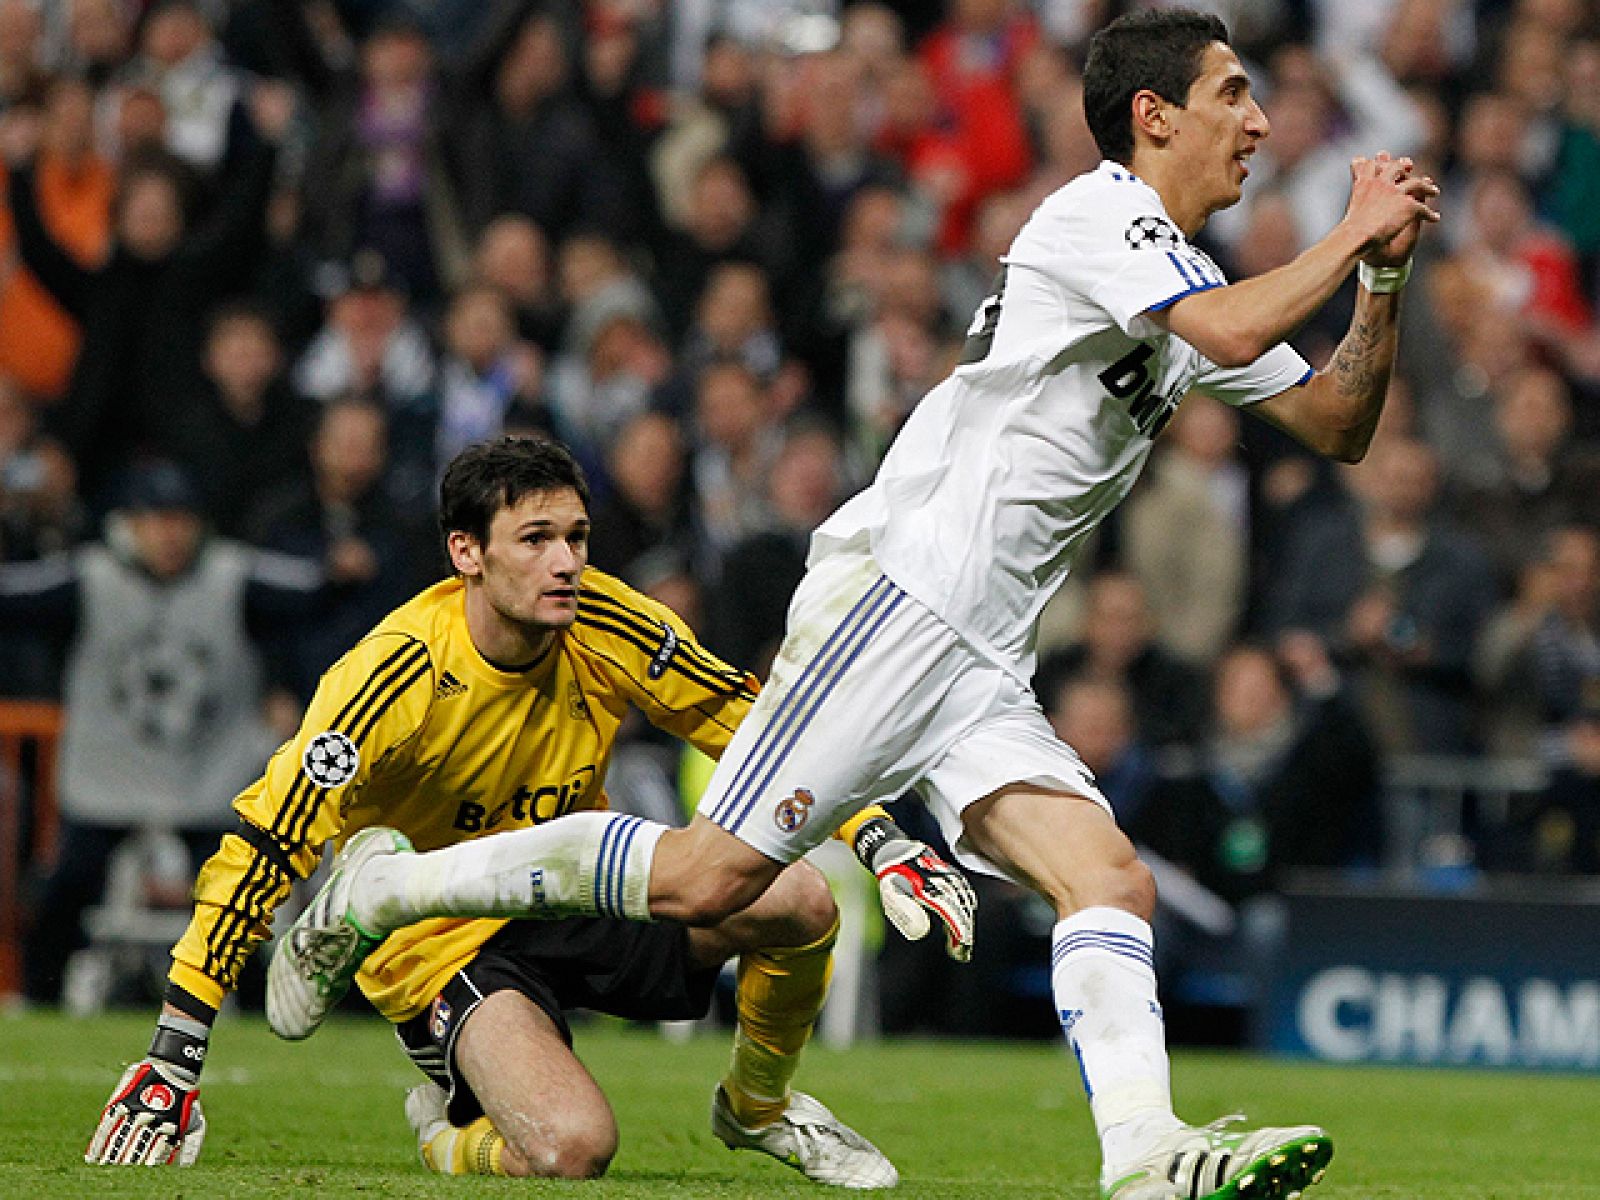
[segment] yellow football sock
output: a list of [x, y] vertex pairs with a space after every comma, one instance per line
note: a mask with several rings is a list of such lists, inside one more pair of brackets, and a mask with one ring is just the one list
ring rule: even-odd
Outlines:
[[738, 1020], [730, 1069], [722, 1084], [736, 1120], [749, 1129], [776, 1121], [787, 1105], [790, 1082], [824, 1001], [832, 971], [832, 949], [838, 933], [838, 922], [817, 941], [800, 947], [750, 951], [741, 957], [737, 974], [736, 1005]]
[[463, 1128], [445, 1124], [422, 1148], [422, 1159], [431, 1170], [448, 1175], [507, 1175], [502, 1163], [504, 1140], [485, 1115]]

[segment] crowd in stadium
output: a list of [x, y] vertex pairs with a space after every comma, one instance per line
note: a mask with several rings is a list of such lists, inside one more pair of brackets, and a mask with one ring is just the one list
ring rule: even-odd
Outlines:
[[[826, 0], [0, 0], [0, 694], [59, 697], [75, 652], [130, 601], [81, 561], [86, 552], [177, 588], [207, 535], [257, 549], [182, 629], [232, 629], [228, 654], [153, 633], [142, 661], [111, 665], [161, 767], [214, 787], [171, 823], [218, 829], [232, 795], [208, 743], [260, 749], [287, 735], [321, 671], [387, 611], [445, 570], [432, 517], [440, 470], [463, 446], [503, 432], [543, 432], [573, 447], [595, 488], [592, 563], [671, 603], [724, 658], [760, 671], [774, 650], [811, 529], [867, 479], [907, 412], [951, 368], [1008, 244], [1041, 197], [1099, 161], [1083, 117], [1078, 72], [1087, 35], [1125, 6], [1109, 0], [969, 0], [839, 3]], [[1036, 692], [1057, 728], [1094, 771], [1132, 836], [1230, 900], [1273, 887], [1280, 867], [1378, 865], [1393, 855], [1383, 793], [1389, 764], [1417, 755], [1537, 762], [1544, 789], [1511, 819], [1444, 849], [1492, 870], [1600, 870], [1600, 22], [1589, 0], [1234, 0], [1220, 4], [1273, 126], [1240, 205], [1213, 220], [1201, 244], [1236, 279], [1284, 265], [1341, 217], [1354, 154], [1408, 154], [1444, 185], [1443, 224], [1424, 240], [1406, 296], [1398, 367], [1378, 437], [1361, 466], [1333, 467], [1262, 424], [1197, 395], [1179, 409], [1143, 479], [1045, 619]], [[1325, 362], [1348, 318], [1353, 287], [1294, 340], [1313, 365]], [[63, 798], [69, 831], [142, 822], [112, 787], [98, 807]]]

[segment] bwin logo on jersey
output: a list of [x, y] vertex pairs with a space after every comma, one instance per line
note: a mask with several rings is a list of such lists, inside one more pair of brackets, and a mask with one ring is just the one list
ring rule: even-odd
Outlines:
[[315, 736], [308, 745], [303, 756], [303, 768], [306, 778], [318, 787], [326, 789], [340, 786], [354, 777], [359, 765], [359, 750], [345, 734], [335, 731], [326, 731]]
[[1158, 216], [1142, 215], [1133, 219], [1125, 232], [1126, 243], [1133, 249], [1152, 248], [1166, 250], [1177, 249], [1184, 240], [1167, 220]]

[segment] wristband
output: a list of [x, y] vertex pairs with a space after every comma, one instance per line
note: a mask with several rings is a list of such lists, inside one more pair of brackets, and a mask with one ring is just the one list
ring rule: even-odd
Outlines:
[[164, 1013], [159, 1017], [149, 1051], [149, 1057], [171, 1065], [197, 1078], [203, 1066], [208, 1046], [209, 1028], [200, 1022]]
[[873, 869], [873, 856], [880, 847], [894, 837], [898, 830], [892, 822], [882, 817], [877, 817], [866, 822], [857, 830], [853, 843], [853, 848], [858, 860], [869, 869]]
[[1374, 267], [1364, 262], [1358, 263], [1358, 277], [1361, 284], [1371, 294], [1390, 294], [1398, 292], [1405, 286], [1411, 274], [1412, 260], [1408, 258], [1404, 264], [1394, 267]]

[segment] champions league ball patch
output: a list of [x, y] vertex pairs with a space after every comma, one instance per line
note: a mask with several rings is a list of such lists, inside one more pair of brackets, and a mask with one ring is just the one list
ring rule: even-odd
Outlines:
[[315, 736], [308, 745], [303, 757], [304, 774], [310, 782], [322, 789], [338, 787], [353, 778], [359, 766], [359, 752], [351, 740], [344, 734], [336, 731], [326, 731]]
[[1125, 232], [1125, 239], [1131, 248], [1138, 249], [1147, 247], [1166, 250], [1175, 249], [1184, 241], [1171, 224], [1162, 217], [1149, 215], [1142, 215], [1133, 219]]

